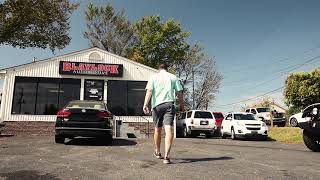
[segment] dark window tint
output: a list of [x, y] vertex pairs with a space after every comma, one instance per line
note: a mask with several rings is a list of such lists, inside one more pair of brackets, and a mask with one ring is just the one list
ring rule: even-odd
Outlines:
[[257, 110], [259, 113], [264, 112], [270, 112], [270, 109], [268, 108], [257, 108]]
[[251, 109], [251, 113], [256, 114], [257, 114], [257, 113], [255, 109]]
[[191, 118], [192, 112], [192, 111], [188, 112], [187, 113], [187, 118]]
[[194, 117], [195, 118], [211, 118], [212, 119], [213, 118], [212, 113], [203, 111], [196, 111]]
[[36, 93], [37, 87], [37, 81], [39, 81], [35, 78], [22, 78], [16, 77], [15, 81], [14, 94], [12, 108], [12, 113], [15, 114], [34, 114], [35, 112]]
[[108, 81], [108, 99], [107, 103], [108, 105], [108, 109], [114, 114], [120, 116], [140, 116], [144, 115], [143, 111], [142, 110], [143, 106], [143, 102], [145, 94], [145, 90], [146, 82], [142, 81], [141, 82], [131, 81], [118, 81], [110, 80], [112, 81]]
[[234, 114], [234, 119], [237, 120], [256, 120], [253, 114]]
[[147, 83], [146, 82], [142, 82], [128, 81], [127, 88], [127, 92], [128, 100], [127, 105], [128, 111], [128, 115], [137, 115], [142, 116], [144, 115], [143, 108], [144, 99], [146, 91], [145, 88]]
[[12, 114], [27, 114], [50, 115], [55, 115], [59, 109], [66, 105], [69, 101], [74, 100], [78, 100], [80, 96], [80, 80], [76, 79], [68, 79], [46, 78], [40, 78], [20, 77], [16, 77], [15, 82], [15, 86], [13, 102], [12, 109]]
[[247, 109], [245, 112], [249, 113], [250, 111], [250, 109]]
[[59, 100], [59, 102], [58, 109], [62, 109], [67, 103], [73, 100], [79, 100], [80, 98], [80, 92], [81, 80], [73, 79], [61, 79], [60, 82]]
[[181, 118], [179, 119], [185, 119], [186, 117], [186, 113], [185, 112], [181, 114]]
[[228, 114], [226, 118], [224, 119], [228, 120], [231, 120], [232, 118], [232, 114]]
[[217, 119], [218, 118], [224, 118], [222, 113], [214, 113], [214, 117]]

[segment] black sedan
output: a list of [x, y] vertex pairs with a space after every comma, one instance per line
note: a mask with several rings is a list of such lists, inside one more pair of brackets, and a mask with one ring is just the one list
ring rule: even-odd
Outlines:
[[57, 113], [57, 118], [55, 126], [55, 143], [64, 143], [65, 138], [86, 137], [94, 137], [103, 139], [107, 143], [111, 143], [113, 138], [113, 116], [108, 110], [105, 103], [100, 101], [83, 101], [79, 100], [69, 102], [65, 107]]

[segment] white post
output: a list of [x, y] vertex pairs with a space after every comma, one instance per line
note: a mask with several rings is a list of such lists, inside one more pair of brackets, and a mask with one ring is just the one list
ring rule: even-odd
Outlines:
[[7, 81], [7, 76], [4, 77], [6, 78], [0, 78], [5, 80], [3, 80], [2, 95], [1, 100], [0, 115], [0, 122], [3, 122], [4, 120], [4, 112], [7, 96], [5, 96], [9, 93], [5, 92], [6, 91]]
[[81, 78], [81, 82], [80, 93], [80, 100], [84, 100], [84, 92], [85, 88], [84, 85], [85, 87], [85, 82], [84, 78]]

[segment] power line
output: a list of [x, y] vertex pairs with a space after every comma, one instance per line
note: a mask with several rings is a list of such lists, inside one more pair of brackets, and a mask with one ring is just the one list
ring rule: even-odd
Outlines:
[[239, 101], [235, 102], [222, 105], [216, 105], [221, 107], [224, 106], [228, 106], [235, 105], [240, 103], [245, 102], [256, 99], [262, 97], [266, 95], [273, 94], [279, 91], [280, 90], [281, 90], [286, 86], [283, 86], [279, 88], [273, 90], [257, 96], [249, 98]]
[[[295, 58], [300, 56], [301, 55], [307, 54], [315, 50], [320, 48], [320, 44], [317, 45], [309, 49], [304, 50], [302, 53], [296, 54], [295, 55], [284, 58], [276, 59], [270, 62], [268, 61], [264, 61], [267, 62], [269, 63], [267, 64], [274, 62], [284, 62]], [[239, 72], [245, 72], [242, 70], [248, 70], [254, 68], [256, 68], [256, 65], [251, 65], [253, 66], [248, 66], [238, 69], [234, 71], [230, 70], [234, 73]], [[228, 75], [228, 72], [227, 73]]]
[[[292, 65], [294, 66], [290, 66], [291, 69], [290, 69], [286, 71], [281, 71], [274, 73], [276, 74], [280, 74], [280, 75], [268, 80], [264, 81], [263, 81], [259, 83], [254, 86], [250, 87], [251, 88], [255, 88], [270, 82], [275, 80], [285, 75], [286, 75], [292, 71], [296, 70], [307, 64], [317, 60], [320, 56], [319, 54], [318, 56], [316, 56], [303, 62], [303, 63]], [[243, 85], [241, 84], [240, 84], [238, 85]], [[288, 69], [287, 67], [286, 69]]]

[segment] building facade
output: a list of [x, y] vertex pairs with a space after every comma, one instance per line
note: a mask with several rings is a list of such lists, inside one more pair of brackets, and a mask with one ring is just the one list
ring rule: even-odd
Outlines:
[[91, 48], [51, 58], [0, 70], [0, 78], [4, 80], [3, 85], [0, 114], [0, 121], [55, 121], [57, 111], [65, 106], [68, 101], [75, 100], [98, 100], [106, 102], [110, 111], [124, 121], [129, 121], [134, 119], [138, 116], [143, 116], [142, 108], [145, 91], [145, 87], [149, 77], [156, 73], [157, 70], [97, 48]]

